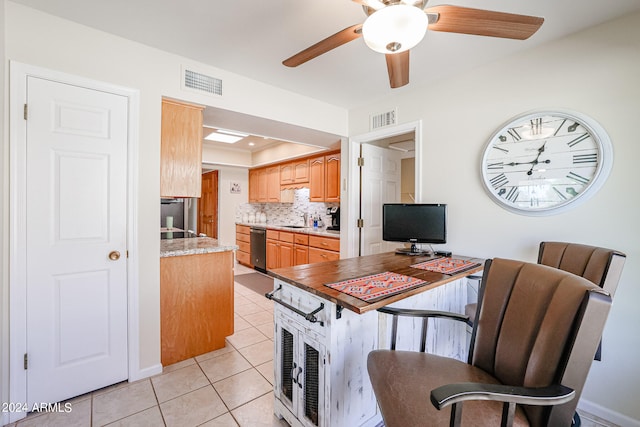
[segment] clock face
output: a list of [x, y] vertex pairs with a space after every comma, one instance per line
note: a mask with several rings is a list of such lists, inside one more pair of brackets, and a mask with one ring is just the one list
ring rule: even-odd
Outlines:
[[539, 112], [517, 117], [495, 133], [486, 146], [482, 162], [482, 176], [486, 189], [496, 202], [513, 212], [535, 215], [544, 215], [561, 211], [579, 199], [585, 200], [585, 195], [596, 191], [606, 177], [611, 165], [611, 151], [609, 139], [604, 131], [597, 123], [576, 113], [554, 112]]

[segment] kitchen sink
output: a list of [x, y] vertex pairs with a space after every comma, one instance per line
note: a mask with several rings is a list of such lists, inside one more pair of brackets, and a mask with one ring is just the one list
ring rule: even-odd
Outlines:
[[303, 228], [307, 228], [307, 227], [300, 225], [284, 225], [281, 227], [290, 228], [299, 229]]

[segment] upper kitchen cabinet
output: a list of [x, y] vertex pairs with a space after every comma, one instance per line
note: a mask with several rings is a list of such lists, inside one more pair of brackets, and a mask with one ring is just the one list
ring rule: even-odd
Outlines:
[[309, 164], [309, 174], [310, 192], [309, 199], [313, 202], [340, 202], [340, 152], [333, 153], [321, 156], [310, 159]]
[[304, 183], [309, 182], [309, 159], [302, 159], [282, 164], [280, 167], [280, 185], [286, 185]]
[[163, 99], [162, 106], [161, 153], [161, 197], [201, 197], [201, 192], [203, 121], [203, 107], [195, 105]]

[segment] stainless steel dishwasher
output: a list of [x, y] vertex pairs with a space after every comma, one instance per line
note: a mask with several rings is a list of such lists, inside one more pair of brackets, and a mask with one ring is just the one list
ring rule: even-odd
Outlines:
[[266, 229], [262, 227], [251, 227], [250, 230], [251, 257], [251, 261], [255, 269], [266, 273]]

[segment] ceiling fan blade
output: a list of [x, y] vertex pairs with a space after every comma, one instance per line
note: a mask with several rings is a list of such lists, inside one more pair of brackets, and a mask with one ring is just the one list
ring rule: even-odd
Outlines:
[[357, 24], [346, 28], [334, 34], [302, 51], [283, 61], [283, 65], [290, 67], [296, 67], [329, 51], [362, 36], [361, 32], [362, 24]]
[[430, 15], [439, 14], [437, 21], [429, 24], [428, 30], [447, 32], [525, 40], [535, 33], [542, 25], [544, 18], [531, 16], [514, 14], [447, 5], [426, 8], [425, 12]]
[[391, 88], [397, 88], [409, 84], [409, 63], [410, 57], [409, 50], [393, 54], [386, 54], [386, 59], [389, 78]]

